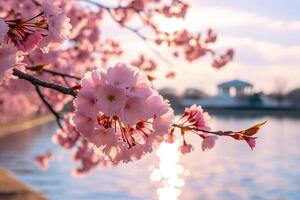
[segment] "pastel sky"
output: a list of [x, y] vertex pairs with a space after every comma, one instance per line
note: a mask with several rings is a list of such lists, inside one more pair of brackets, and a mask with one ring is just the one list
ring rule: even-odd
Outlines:
[[[198, 61], [192, 63], [180, 62], [173, 62], [174, 68], [178, 75], [172, 80], [158, 80], [154, 83], [157, 88], [168, 87], [176, 88], [179, 92], [188, 87], [192, 87], [202, 89], [212, 94], [216, 92], [216, 84], [220, 82], [238, 78], [253, 83], [257, 91], [262, 91], [269, 92], [274, 91], [276, 87], [280, 86], [284, 87], [286, 91], [296, 87], [300, 87], [300, 16], [299, 11], [300, 5], [300, 1], [296, 0], [282, 1], [284, 0], [267, 0], [263, 1], [259, 0], [229, 0], [225, 1], [221, 0], [211, 0], [207, 1], [201, 0], [186, 0], [192, 6], [184, 23], [162, 21], [162, 25], [167, 29], [179, 26], [185, 27], [196, 32], [201, 32], [210, 27], [216, 31], [219, 36], [216, 48], [223, 50], [227, 47], [233, 47], [236, 51], [235, 60], [221, 70], [216, 70], [210, 67], [211, 58], [207, 57]], [[138, 38], [127, 32], [119, 31], [110, 34], [117, 34], [119, 38], [128, 41], [123, 46], [129, 50], [129, 54], [134, 55], [138, 53], [142, 50], [148, 49], [149, 56], [156, 57]], [[159, 51], [164, 54], [164, 50]], [[165, 65], [162, 61], [161, 66]]]

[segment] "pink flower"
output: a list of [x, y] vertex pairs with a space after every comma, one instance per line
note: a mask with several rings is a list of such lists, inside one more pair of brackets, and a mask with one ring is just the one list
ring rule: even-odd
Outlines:
[[11, 78], [10, 77], [6, 77], [12, 75], [6, 73], [9, 69], [20, 64], [19, 62], [24, 58], [20, 56], [19, 56], [17, 52], [17, 49], [11, 44], [6, 44], [2, 46], [0, 46], [0, 61], [1, 59], [0, 66], [0, 83], [3, 79], [7, 78]]
[[4, 40], [9, 30], [9, 28], [7, 24], [6, 24], [4, 20], [0, 19], [0, 44], [3, 43]]
[[59, 44], [63, 43], [63, 41], [67, 38], [70, 33], [72, 26], [70, 23], [70, 20], [62, 10], [54, 5], [52, 1], [47, 0], [42, 4], [42, 8], [44, 15], [45, 18], [47, 22], [48, 28], [48, 34], [43, 40], [40, 47], [44, 49], [47, 52], [48, 48], [55, 47]]
[[136, 81], [132, 87], [128, 88], [129, 89], [131, 94], [135, 96], [139, 96], [143, 98], [146, 98], [151, 96], [154, 92], [151, 88], [152, 88], [152, 85], [148, 78], [145, 76], [138, 76], [136, 80]]
[[89, 141], [93, 143], [94, 144], [99, 147], [99, 146], [103, 146], [108, 147], [114, 146], [116, 145], [118, 141], [118, 137], [116, 133], [113, 128], [109, 128], [99, 127], [100, 128], [96, 129], [95, 130], [91, 136], [89, 137]]
[[180, 18], [185, 18], [186, 13], [189, 6], [186, 4], [180, 1], [173, 1], [172, 5], [170, 6], [164, 6], [161, 10], [162, 14], [169, 18], [173, 17]]
[[72, 122], [72, 119], [73, 115], [71, 114], [69, 114], [65, 116], [64, 121], [64, 125], [63, 129], [58, 129], [55, 135], [53, 135], [52, 140], [53, 142], [58, 144], [64, 148], [69, 149], [73, 147], [78, 140], [79, 138], [79, 134], [76, 130]]
[[243, 136], [243, 137], [252, 150], [255, 148], [256, 144], [256, 138], [258, 137], [251, 137]]
[[88, 137], [93, 133], [95, 124], [96, 124], [96, 119], [93, 118], [89, 116], [85, 115], [85, 114], [78, 111], [77, 111], [76, 115], [73, 118], [74, 124], [76, 124], [76, 129], [82, 134], [86, 137]]
[[146, 119], [145, 118], [146, 114], [146, 106], [144, 101], [142, 98], [135, 96], [131, 96], [127, 98], [124, 106], [120, 113], [120, 118], [126, 123], [131, 125], [135, 124], [140, 120]]
[[[139, 159], [145, 154], [153, 151], [153, 148], [157, 147], [159, 143], [163, 141], [163, 136], [168, 133], [172, 123], [173, 115], [173, 111], [170, 106], [157, 92], [153, 90], [149, 80], [134, 67], [124, 64], [117, 64], [115, 67], [108, 68], [106, 72], [102, 71], [96, 71], [86, 74], [81, 84], [82, 88], [79, 92], [74, 104], [76, 110], [74, 120], [76, 128], [82, 136], [97, 147], [97, 152], [106, 156], [109, 160], [115, 164], [122, 162], [129, 162]], [[94, 98], [97, 106], [94, 109], [94, 104], [89, 100]], [[95, 115], [89, 115], [92, 111]]]
[[105, 160], [104, 156], [99, 154], [99, 155], [95, 152], [92, 144], [87, 141], [82, 139], [78, 145], [75, 153], [73, 156], [73, 160], [75, 161], [79, 161], [81, 164], [81, 166], [80, 166], [74, 170], [73, 170], [72, 174], [75, 176], [79, 176], [89, 172], [91, 171], [101, 164], [101, 165], [105, 166], [109, 164], [109, 161]]
[[153, 127], [157, 133], [168, 133], [168, 132], [171, 127], [174, 115], [174, 111], [171, 109], [170, 108], [170, 104], [166, 101], [164, 101], [162, 97], [154, 95], [154, 98], [151, 99], [155, 100], [154, 99], [156, 100], [155, 104], [157, 105], [151, 105], [152, 109], [154, 110], [156, 114], [154, 118], [153, 125]]
[[166, 142], [171, 144], [174, 143], [174, 142], [176, 138], [174, 134], [172, 133], [168, 133], [170, 134], [165, 135], [165, 137], [164, 137]]
[[115, 115], [120, 112], [120, 110], [124, 107], [125, 103], [125, 90], [112, 85], [102, 85], [104, 86], [100, 86], [97, 90], [97, 96], [98, 94], [97, 102], [98, 108], [104, 113], [109, 116], [111, 116]]
[[39, 155], [35, 157], [36, 164], [40, 167], [41, 167], [41, 169], [45, 171], [47, 170], [49, 166], [49, 162], [52, 157], [52, 153], [49, 151], [48, 150], [45, 154]]
[[81, 81], [81, 83], [83, 90], [82, 90], [83, 92], [85, 88], [87, 90], [93, 91], [97, 88], [100, 87], [101, 83], [105, 81], [102, 73], [98, 73], [100, 72], [95, 70], [90, 72], [85, 73], [84, 77]]
[[184, 143], [180, 148], [181, 153], [184, 154], [189, 153], [193, 150], [193, 146], [190, 144], [188, 144], [184, 142]]
[[211, 149], [215, 146], [215, 143], [218, 138], [219, 137], [212, 135], [208, 135], [210, 136], [205, 136], [205, 137], [202, 142], [202, 150], [205, 151]]
[[76, 99], [74, 101], [74, 105], [78, 108], [78, 112], [80, 112], [86, 115], [86, 116], [95, 117], [96, 117], [97, 113], [97, 99], [94, 92], [91, 88], [85, 87], [84, 87], [78, 95]]
[[190, 108], [185, 108], [184, 114], [187, 118], [188, 116], [188, 120], [191, 124], [200, 129], [206, 130], [210, 130], [209, 124], [210, 118], [210, 117], [207, 112], [204, 112], [201, 106], [192, 105]]
[[220, 55], [220, 56], [214, 59], [212, 66], [217, 69], [221, 68], [227, 64], [227, 63], [233, 59], [234, 55], [234, 51], [233, 49], [229, 49], [224, 55]]
[[17, 44], [17, 46], [18, 50], [28, 53], [32, 51], [33, 50], [38, 47], [39, 44], [43, 38], [39, 33], [36, 32], [32, 34], [29, 34], [25, 40], [21, 43]]
[[110, 85], [118, 86], [122, 88], [124, 88], [133, 87], [133, 86], [137, 80], [137, 76], [136, 75], [137, 71], [132, 67], [128, 67], [126, 64], [118, 63], [114, 68], [110, 68], [108, 69], [106, 74], [108, 83], [112, 84]]

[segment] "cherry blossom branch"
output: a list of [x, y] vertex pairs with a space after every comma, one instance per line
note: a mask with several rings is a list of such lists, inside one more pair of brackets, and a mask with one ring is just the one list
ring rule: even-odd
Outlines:
[[51, 104], [47, 101], [45, 97], [41, 91], [39, 86], [37, 85], [35, 85], [35, 88], [38, 95], [42, 101], [47, 107], [54, 116], [58, 125], [61, 129], [63, 128], [60, 121], [61, 118], [59, 113], [55, 111]]
[[36, 66], [32, 67], [26, 67], [27, 70], [35, 71], [43, 73], [44, 72], [48, 73], [54, 76], [61, 76], [63, 78], [69, 78], [79, 80], [81, 80], [81, 78], [73, 75], [70, 75], [66, 73], [58, 72], [53, 70], [47, 69], [41, 68], [43, 69], [39, 69], [39, 66], [36, 67]]
[[231, 134], [238, 133], [240, 132], [228, 131], [210, 131], [202, 129], [201, 129], [194, 127], [182, 126], [177, 124], [173, 124], [172, 126], [178, 128], [186, 130], [190, 130], [197, 131], [201, 132], [208, 133], [220, 136], [225, 136]]
[[129, 26], [122, 24], [120, 24], [120, 23], [115, 17], [113, 14], [111, 9], [109, 8], [105, 8], [105, 9], [113, 20], [114, 21], [124, 28], [132, 32], [138, 36], [140, 38], [145, 41], [146, 41], [150, 40], [140, 32], [139, 29], [133, 28]]
[[[149, 44], [149, 41], [150, 39], [143, 35], [138, 29], [122, 24], [116, 19], [112, 12], [112, 10], [121, 9], [126, 9], [129, 7], [120, 7], [122, 6], [116, 7], [109, 7], [104, 5], [97, 2], [92, 1], [88, 0], [77, 0], [79, 1], [83, 1], [94, 5], [100, 8], [105, 9], [110, 16], [112, 20], [118, 24], [122, 27], [138, 36], [139, 38], [143, 40], [151, 51], [159, 58], [168, 65], [172, 67], [173, 65], [168, 59], [161, 55], [161, 53], [154, 48]], [[137, 13], [139, 13], [138, 10]]]
[[32, 84], [36, 86], [36, 85], [39, 86], [52, 89], [62, 93], [65, 94], [71, 95], [71, 96], [75, 97], [77, 96], [77, 92], [72, 88], [68, 88], [54, 83], [50, 83], [45, 81], [43, 81], [35, 77], [25, 73], [15, 68], [13, 70], [13, 75], [19, 77], [17, 78], [23, 79], [28, 81]]
[[70, 78], [78, 80], [81, 80], [82, 78], [72, 75], [71, 75], [64, 73], [59, 72], [52, 70], [46, 69], [42, 69], [42, 72], [45, 72], [51, 74], [55, 76], [59, 76], [63, 77]]
[[141, 33], [138, 29], [129, 26], [123, 25], [125, 24], [120, 24], [120, 23], [115, 17], [112, 12], [112, 10], [121, 9], [127, 9], [127, 7], [120, 7], [122, 6], [116, 7], [109, 7], [104, 5], [97, 2], [92, 1], [88, 0], [80, 0], [78, 1], [83, 1], [94, 5], [100, 8], [105, 9], [110, 16], [112, 20], [120, 25], [124, 28], [134, 33], [140, 38], [145, 41], [149, 39]]

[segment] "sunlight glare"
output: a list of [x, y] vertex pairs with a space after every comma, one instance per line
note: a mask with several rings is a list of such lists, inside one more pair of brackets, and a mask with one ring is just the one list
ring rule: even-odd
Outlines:
[[165, 18], [159, 15], [155, 17], [155, 21], [156, 21], [159, 27], [159, 28], [162, 32], [173, 33], [179, 30], [181, 30], [185, 28], [185, 23], [183, 19], [175, 18]]
[[185, 173], [183, 166], [179, 164], [181, 154], [178, 150], [179, 146], [179, 141], [176, 141], [172, 144], [164, 142], [162, 143], [156, 153], [160, 159], [159, 169], [153, 169], [152, 173], [150, 177], [152, 181], [158, 181], [162, 182], [162, 187], [157, 189], [157, 193], [159, 197], [159, 200], [177, 200], [181, 193], [180, 187], [184, 186], [184, 180], [179, 177]]

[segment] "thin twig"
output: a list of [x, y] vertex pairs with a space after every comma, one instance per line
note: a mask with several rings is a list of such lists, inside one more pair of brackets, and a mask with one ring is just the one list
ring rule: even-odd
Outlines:
[[43, 81], [35, 77], [25, 73], [15, 68], [13, 70], [13, 74], [21, 79], [22, 79], [26, 80], [30, 82], [34, 85], [36, 86], [37, 85], [43, 87], [52, 89], [64, 94], [67, 94], [72, 96], [75, 97], [77, 96], [77, 92], [72, 89], [73, 88], [69, 88], [53, 83], [48, 83], [50, 82]]
[[59, 76], [63, 77], [70, 78], [78, 80], [81, 80], [81, 78], [73, 75], [71, 75], [64, 73], [59, 72], [47, 69], [42, 69], [41, 72], [45, 72], [51, 74], [55, 76]]
[[172, 126], [177, 128], [196, 131], [207, 133], [208, 133], [220, 136], [225, 136], [231, 134], [238, 133], [240, 132], [227, 131], [223, 132], [225, 131], [210, 131], [202, 129], [201, 129], [194, 127], [187, 127], [176, 124], [173, 124]]
[[[150, 45], [149, 42], [150, 39], [145, 36], [137, 29], [120, 23], [115, 17], [112, 12], [112, 10], [121, 9], [127, 9], [130, 7], [120, 7], [122, 6], [116, 7], [109, 7], [104, 5], [97, 2], [92, 1], [88, 0], [77, 0], [80, 1], [84, 1], [84, 2], [92, 4], [99, 7], [100, 8], [105, 9], [110, 16], [113, 21], [117, 23], [122, 27], [131, 32], [135, 34], [146, 43], [146, 46], [159, 58], [164, 62], [171, 67], [175, 66], [171, 63], [171, 61], [170, 60], [163, 56], [162, 55], [162, 54]], [[139, 15], [138, 15], [138, 16], [142, 17]], [[138, 12], [137, 10], [136, 12]]]
[[61, 126], [60, 118], [61, 118], [59, 113], [55, 111], [51, 104], [47, 101], [45, 97], [42, 93], [39, 86], [37, 85], [35, 85], [35, 88], [38, 95], [42, 101], [47, 107], [50, 111], [55, 117], [57, 123], [60, 128], [63, 129], [62, 124]]

